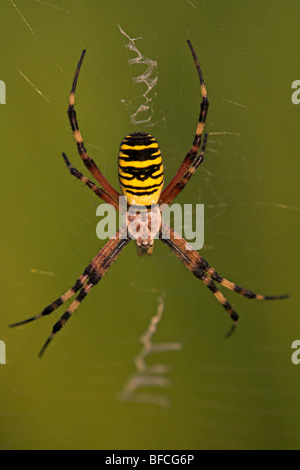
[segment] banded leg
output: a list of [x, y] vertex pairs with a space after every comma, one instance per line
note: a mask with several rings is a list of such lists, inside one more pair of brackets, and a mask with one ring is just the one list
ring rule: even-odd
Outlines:
[[[187, 268], [197, 277], [203, 281], [223, 307], [230, 316], [233, 321], [233, 327], [228, 335], [231, 335], [235, 328], [237, 324], [239, 317], [227, 300], [223, 295], [218, 289], [215, 284], [205, 271], [198, 266], [195, 265], [190, 257], [190, 253], [188, 250], [184, 250], [179, 241], [172, 236], [169, 238], [164, 236], [164, 228], [161, 234], [161, 240], [167, 245], [180, 261], [184, 263]], [[184, 239], [181, 240], [186, 243]], [[170, 235], [172, 230], [170, 229]], [[163, 226], [166, 227], [164, 223]]]
[[70, 289], [57, 299], [46, 307], [45, 307], [43, 311], [29, 318], [19, 322], [14, 323], [9, 325], [10, 327], [14, 327], [22, 325], [38, 319], [42, 317], [50, 314], [54, 311], [73, 296], [74, 296], [76, 292], [82, 288], [88, 278], [88, 266], [85, 271], [76, 281], [73, 287], [70, 288]]
[[[195, 135], [192, 147], [187, 154], [177, 172], [174, 177], [169, 184], [161, 194], [160, 203], [165, 203], [168, 199], [170, 194], [173, 190], [175, 186], [179, 183], [193, 163], [197, 155], [200, 148], [202, 135], [203, 133], [208, 110], [209, 104], [207, 97], [207, 92], [204, 80], [198, 60], [196, 54], [190, 41], [188, 40], [188, 44], [192, 53], [198, 74], [200, 82], [202, 98], [199, 117]], [[197, 167], [201, 164], [202, 160], [201, 159]], [[178, 190], [177, 194], [180, 192]]]
[[86, 50], [83, 50], [79, 61], [76, 70], [73, 82], [70, 96], [69, 100], [68, 115], [70, 123], [75, 139], [77, 146], [78, 152], [84, 163], [87, 168], [104, 189], [106, 191], [117, 201], [119, 200], [119, 194], [109, 183], [103, 175], [99, 169], [94, 161], [89, 156], [85, 148], [79, 128], [75, 110], [74, 106], [75, 98], [75, 93], [79, 74], [82, 64]]
[[80, 304], [90, 291], [103, 277], [105, 275], [109, 268], [119, 255], [124, 247], [130, 242], [130, 238], [119, 238], [119, 231], [115, 236], [111, 238], [105, 246], [99, 253], [99, 257], [92, 267], [88, 282], [82, 287], [78, 295], [69, 307], [55, 324], [50, 335], [43, 346], [38, 356], [41, 357], [52, 340], [65, 324]]
[[166, 224], [163, 224], [163, 229], [166, 233], [170, 233], [170, 237], [174, 242], [178, 246], [182, 252], [187, 253], [190, 260], [192, 264], [197, 271], [198, 268], [206, 272], [210, 278], [228, 289], [241, 295], [249, 299], [264, 300], [278, 300], [288, 298], [289, 296], [285, 294], [276, 296], [267, 296], [255, 293], [238, 285], [234, 282], [230, 281], [223, 277], [212, 267], [209, 264], [191, 245], [171, 228], [166, 226]]
[[169, 205], [176, 197], [185, 187], [189, 181], [191, 177], [195, 172], [201, 163], [203, 162], [206, 148], [207, 140], [207, 134], [205, 134], [204, 137], [200, 153], [199, 154], [195, 159], [189, 169], [183, 177], [173, 188], [165, 198], [161, 200], [161, 204], [165, 204]]
[[203, 257], [185, 240], [181, 237], [163, 222], [162, 227], [161, 240], [164, 242], [195, 276], [202, 280], [205, 284], [213, 293], [216, 298], [222, 305], [229, 314], [236, 325], [238, 320], [238, 314], [233, 309], [221, 292], [217, 288], [213, 281], [220, 283], [223, 286], [248, 298], [251, 298], [259, 300], [268, 300], [283, 299], [288, 297], [287, 295], [271, 296], [258, 295], [249, 290], [243, 288], [219, 275], [215, 269], [211, 267]]
[[89, 282], [84, 286], [83, 286], [75, 300], [71, 304], [70, 306], [55, 324], [53, 328], [51, 333], [47, 339], [39, 353], [39, 357], [41, 358], [45, 351], [57, 332], [58, 332], [67, 321], [70, 317], [72, 313], [76, 310], [82, 301], [86, 296], [94, 285], [95, 285], [100, 281], [95, 278], [95, 282]]
[[[77, 292], [83, 287], [86, 282], [92, 275], [95, 269], [104, 256], [107, 256], [107, 252], [110, 248], [110, 241], [114, 239], [113, 237], [94, 258], [91, 262], [85, 269], [82, 275], [78, 278], [73, 286], [60, 297], [50, 304], [41, 312], [29, 318], [19, 322], [14, 323], [9, 325], [11, 327], [19, 326], [30, 322], [38, 319], [42, 317], [50, 314], [72, 297]], [[114, 236], [118, 237], [118, 233]]]
[[65, 153], [62, 154], [62, 155], [68, 168], [69, 169], [71, 174], [73, 175], [85, 184], [99, 197], [106, 202], [112, 205], [115, 209], [119, 211], [119, 205], [111, 196], [111, 195], [99, 187], [91, 181], [75, 168], [73, 167]]
[[75, 311], [91, 289], [95, 285], [101, 280], [111, 265], [119, 255], [124, 247], [129, 243], [130, 238], [124, 238], [124, 228], [121, 228], [106, 244], [100, 251], [87, 267], [82, 275], [77, 280], [73, 287], [55, 301], [48, 306], [40, 313], [23, 321], [9, 325], [12, 327], [24, 324], [40, 318], [51, 313], [64, 303], [76, 293], [79, 291], [78, 295], [67, 310], [55, 324], [51, 333], [39, 354], [40, 358], [49, 344], [54, 336], [66, 322], [74, 311]]

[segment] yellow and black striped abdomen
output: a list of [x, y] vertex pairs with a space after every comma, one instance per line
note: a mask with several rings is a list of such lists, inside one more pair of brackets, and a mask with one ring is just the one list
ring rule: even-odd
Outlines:
[[119, 178], [121, 190], [123, 195], [127, 196], [127, 201], [129, 205], [142, 205], [149, 206], [153, 204], [157, 204], [162, 190], [164, 178], [163, 171], [162, 159], [160, 150], [156, 140], [152, 135], [140, 132], [127, 135], [123, 140], [120, 146], [119, 155]]

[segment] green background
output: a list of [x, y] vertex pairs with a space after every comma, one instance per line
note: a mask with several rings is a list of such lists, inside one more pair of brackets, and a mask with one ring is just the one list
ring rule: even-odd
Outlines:
[[[192, 449], [300, 448], [300, 365], [293, 365], [291, 343], [299, 338], [299, 145], [300, 107], [291, 103], [292, 81], [300, 79], [299, 26], [300, 5], [298, 1], [151, 1], [0, 0], [0, 78], [7, 86], [6, 105], [0, 106], [1, 132], [1, 303], [0, 338], [6, 343], [7, 363], [0, 366], [0, 448], [5, 449]], [[124, 134], [139, 130], [130, 124], [129, 111], [123, 103], [141, 94], [141, 88], [133, 87], [132, 78], [144, 72], [145, 66], [127, 64], [132, 56], [124, 46], [129, 42], [121, 34], [118, 25], [132, 38], [143, 37], [135, 42], [142, 54], [158, 62], [158, 79], [151, 127], [142, 126], [156, 137], [163, 153], [166, 181], [170, 180], [193, 141], [201, 99], [198, 80], [186, 39], [192, 40], [205, 76], [210, 105], [206, 131], [210, 132], [206, 160], [177, 202], [205, 204], [205, 245], [201, 253], [222, 275], [254, 291], [269, 295], [290, 292], [290, 300], [267, 302], [250, 301], [222, 289], [241, 317], [239, 327], [230, 341], [222, 338], [231, 325], [227, 315], [205, 286], [189, 272], [160, 242], [156, 242], [153, 257], [140, 259], [132, 242], [53, 342], [41, 361], [36, 355], [63, 309], [37, 322], [10, 330], [8, 324], [34, 315], [69, 288], [105, 242], [96, 238], [96, 209], [100, 200], [67, 172], [60, 153], [65, 151], [76, 168], [87, 174], [76, 150], [66, 113], [73, 74], [82, 49], [87, 48], [75, 103], [85, 145], [111, 183], [117, 188], [117, 151]], [[170, 370], [160, 375], [169, 383], [144, 387], [134, 393], [131, 402], [119, 400], [120, 393], [136, 371], [134, 359], [142, 348], [140, 340], [156, 310], [160, 296], [164, 303], [164, 315], [153, 338], [153, 343], [180, 342], [182, 349], [149, 355], [146, 360], [148, 365], [165, 364]], [[141, 393], [147, 394], [143, 403], [137, 402]], [[152, 403], [155, 394], [159, 404]]]

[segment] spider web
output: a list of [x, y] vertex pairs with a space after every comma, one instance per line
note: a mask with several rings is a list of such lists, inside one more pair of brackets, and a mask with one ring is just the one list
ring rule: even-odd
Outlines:
[[166, 364], [161, 364], [147, 365], [147, 359], [149, 355], [166, 351], [178, 351], [182, 349], [182, 344], [178, 342], [154, 343], [152, 339], [159, 325], [165, 307], [163, 297], [157, 298], [158, 304], [156, 313], [151, 319], [148, 327], [146, 331], [140, 339], [143, 346], [134, 360], [136, 368], [136, 373], [130, 377], [128, 381], [125, 385], [120, 395], [120, 400], [130, 401], [138, 403], [153, 403], [165, 408], [170, 406], [169, 398], [160, 394], [148, 393], [141, 393], [138, 391], [144, 387], [167, 387], [171, 384], [166, 374], [169, 372], [169, 366]]
[[[141, 96], [137, 96], [130, 100], [121, 99], [121, 101], [126, 107], [130, 115], [130, 123], [137, 126], [144, 125], [152, 126], [156, 124], [151, 123], [154, 111], [154, 100], [156, 96], [155, 88], [158, 80], [157, 67], [157, 62], [154, 60], [144, 56], [139, 50], [136, 44], [136, 41], [143, 38], [130, 38], [123, 30], [120, 25], [118, 25], [121, 33], [129, 42], [124, 46], [136, 56], [127, 60], [130, 67], [134, 68], [135, 65], [145, 65], [145, 70], [139, 75], [131, 76], [135, 91], [136, 89], [135, 85], [142, 85], [145, 89]], [[142, 99], [142, 103], [138, 105], [134, 104]]]

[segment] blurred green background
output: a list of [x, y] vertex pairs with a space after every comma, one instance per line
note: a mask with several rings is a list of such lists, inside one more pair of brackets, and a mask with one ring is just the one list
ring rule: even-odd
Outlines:
[[[0, 339], [6, 343], [7, 363], [0, 366], [0, 448], [6, 449], [207, 449], [300, 448], [300, 367], [291, 362], [293, 340], [300, 339], [298, 298], [299, 230], [299, 145], [300, 107], [291, 103], [292, 82], [300, 78], [298, 39], [300, 2], [263, 1], [146, 1], [0, 0], [0, 79], [6, 83], [6, 104], [1, 106], [1, 304]], [[125, 48], [128, 41], [120, 32], [118, 24], [135, 42], [143, 55], [157, 61], [158, 82], [151, 95], [154, 103], [151, 126], [141, 126], [156, 137], [163, 153], [166, 179], [170, 180], [193, 141], [201, 98], [196, 70], [185, 40], [191, 39], [204, 72], [210, 103], [206, 130], [210, 133], [206, 160], [177, 202], [205, 204], [205, 245], [201, 253], [222, 275], [254, 291], [269, 295], [290, 292], [290, 300], [256, 303], [222, 290], [241, 316], [239, 327], [231, 340], [223, 340], [231, 321], [205, 286], [188, 272], [163, 244], [156, 242], [153, 257], [140, 259], [132, 242], [53, 342], [41, 361], [36, 355], [63, 309], [37, 322], [10, 331], [8, 324], [34, 315], [69, 288], [105, 242], [96, 239], [96, 208], [101, 200], [68, 173], [60, 153], [65, 150], [74, 166], [88, 175], [78, 155], [66, 114], [73, 73], [83, 47], [88, 49], [78, 85], [76, 108], [85, 145], [111, 183], [117, 187], [117, 151], [124, 134], [139, 130], [130, 124], [130, 114], [146, 89], [133, 85], [133, 79], [145, 71], [146, 65], [129, 65], [128, 60], [136, 56]], [[154, 343], [179, 342], [181, 351], [163, 351], [146, 357], [147, 365], [166, 364], [170, 371], [160, 374], [168, 383], [143, 387], [132, 394], [131, 401], [120, 401], [120, 393], [137, 370], [134, 359], [142, 349], [140, 339], [157, 309], [161, 297], [164, 305], [163, 317], [152, 339]], [[135, 99], [130, 108], [123, 103]]]

